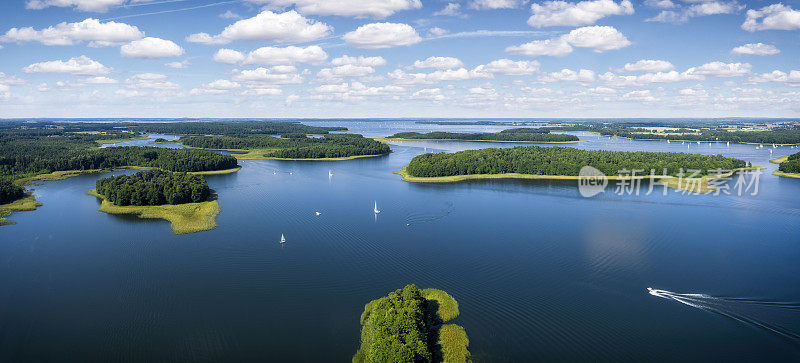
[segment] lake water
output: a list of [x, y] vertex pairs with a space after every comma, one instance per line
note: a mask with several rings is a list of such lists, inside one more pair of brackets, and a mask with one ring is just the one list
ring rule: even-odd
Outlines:
[[[439, 184], [408, 184], [392, 173], [423, 152], [514, 146], [506, 143], [442, 142], [398, 142], [389, 156], [337, 162], [242, 161], [239, 173], [206, 177], [220, 197], [219, 229], [187, 235], [173, 235], [167, 222], [109, 215], [97, 211], [99, 201], [85, 194], [98, 178], [132, 171], [88, 175], [34, 185], [36, 196], [44, 205], [36, 211], [12, 214], [16, 225], [0, 227], [0, 361], [348, 361], [359, 346], [359, 318], [365, 303], [409, 283], [446, 290], [459, 301], [461, 314], [454, 322], [465, 327], [475, 361], [701, 361], [798, 361], [800, 351], [800, 180], [774, 177], [768, 146], [757, 150], [754, 145], [692, 144], [687, 151], [737, 157], [768, 168], [760, 175], [758, 195], [686, 195], [674, 191], [644, 195], [615, 195], [612, 188], [591, 199], [581, 197], [574, 181], [526, 181], [500, 180]], [[495, 131], [504, 127], [419, 125], [408, 121], [308, 122], [312, 125], [343, 125], [366, 136], [381, 137], [400, 131]], [[628, 140], [578, 132], [588, 142], [568, 145], [586, 149], [686, 151], [686, 144]], [[775, 149], [773, 158], [799, 151], [785, 146]], [[283, 248], [277, 243], [283, 233], [288, 241]], [[376, 216], [372, 211], [375, 200], [382, 212]], [[656, 295], [648, 294], [647, 287], [663, 290]]]

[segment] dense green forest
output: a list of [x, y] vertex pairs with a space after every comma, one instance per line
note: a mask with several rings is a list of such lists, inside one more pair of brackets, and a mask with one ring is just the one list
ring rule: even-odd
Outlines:
[[192, 147], [211, 149], [277, 149], [269, 152], [268, 156], [280, 158], [333, 158], [366, 155], [380, 155], [390, 153], [389, 145], [355, 134], [328, 134], [323, 137], [307, 137], [303, 134], [292, 134], [287, 137], [276, 137], [261, 135], [243, 137], [227, 136], [206, 136], [184, 137], [179, 140], [182, 144]]
[[36, 129], [2, 128], [0, 134], [0, 187], [4, 202], [9, 202], [9, 198], [20, 197], [19, 188], [10, 183], [17, 179], [57, 171], [102, 169], [127, 166], [153, 167], [166, 170], [180, 172], [209, 171], [229, 169], [237, 167], [237, 161], [234, 157], [203, 150], [171, 149], [151, 147], [126, 147], [96, 148], [96, 140], [111, 138], [131, 138], [133, 133], [104, 133], [100, 134], [70, 133], [56, 129]]
[[24, 188], [14, 185], [12, 181], [4, 178], [0, 178], [0, 204], [5, 204], [24, 197], [25, 193]]
[[779, 164], [779, 171], [786, 173], [800, 173], [800, 152], [793, 154], [788, 157], [787, 161]]
[[593, 166], [609, 176], [618, 175], [620, 170], [625, 169], [631, 170], [642, 169], [649, 173], [652, 168], [660, 175], [666, 169], [668, 175], [676, 176], [682, 170], [700, 170], [702, 176], [709, 170], [719, 169], [728, 170], [747, 166], [747, 162], [737, 159], [724, 157], [720, 155], [708, 155], [661, 152], [630, 152], [595, 150], [580, 150], [576, 148], [528, 146], [529, 147], [493, 148], [461, 151], [454, 153], [430, 153], [417, 156], [404, 168], [411, 176], [422, 177], [435, 177], [461, 175], [514, 173], [540, 175], [578, 176], [582, 167], [588, 165]]
[[133, 205], [137, 206], [152, 205], [195, 203], [207, 200], [211, 193], [206, 181], [202, 176], [185, 173], [176, 173], [158, 170], [140, 171], [132, 175], [123, 175], [115, 177], [103, 178], [96, 181], [96, 190], [108, 200], [116, 205], [122, 206]]
[[[355, 363], [368, 362], [468, 362], [471, 356], [467, 350], [468, 341], [466, 335], [460, 326], [450, 324], [442, 326], [443, 322], [458, 316], [457, 305], [454, 299], [442, 291], [431, 289], [421, 290], [412, 284], [392, 292], [388, 296], [372, 301], [366, 305], [361, 317], [361, 347], [351, 360]], [[445, 313], [439, 303], [455, 305], [452, 315], [448, 309]], [[460, 331], [461, 335], [453, 336], [452, 330]]]
[[389, 136], [389, 138], [408, 139], [431, 139], [454, 140], [474, 140], [497, 141], [512, 141], [535, 142], [561, 142], [580, 141], [577, 136], [565, 134], [551, 134], [549, 129], [525, 128], [503, 130], [496, 133], [473, 133], [435, 132], [422, 133], [414, 132], [402, 132]]
[[326, 134], [332, 131], [343, 131], [347, 129], [343, 127], [319, 127], [303, 125], [298, 123], [282, 122], [244, 121], [220, 121], [218, 122], [182, 122], [160, 123], [146, 123], [124, 124], [129, 130], [141, 132], [167, 134], [192, 135], [224, 135], [233, 136], [256, 135], [312, 134]]

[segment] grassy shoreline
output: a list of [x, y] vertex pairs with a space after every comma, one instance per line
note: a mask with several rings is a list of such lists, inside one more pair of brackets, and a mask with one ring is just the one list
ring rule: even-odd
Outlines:
[[332, 158], [283, 158], [266, 156], [268, 152], [279, 150], [275, 148], [251, 149], [211, 149], [192, 147], [181, 144], [181, 146], [188, 148], [203, 150], [220, 151], [226, 151], [234, 153], [236, 154], [230, 154], [237, 159], [242, 160], [272, 160], [295, 161], [339, 161], [356, 159], [360, 158], [377, 157], [383, 156], [388, 154], [356, 155], [352, 156]]
[[477, 140], [455, 139], [417, 139], [395, 138], [373, 138], [374, 140], [382, 142], [399, 141], [453, 141], [476, 142], [484, 142], [507, 143], [524, 143], [547, 144], [564, 144], [573, 143], [588, 142], [587, 140], [565, 141], [520, 141], [498, 140]]
[[[784, 177], [800, 179], [800, 173], [789, 173], [783, 172], [779, 170], [775, 170], [772, 174], [777, 176]], [[789, 155], [778, 158], [769, 160], [772, 163], [779, 164], [788, 160]]]
[[26, 211], [33, 211], [43, 204], [37, 201], [31, 194], [25, 197], [6, 204], [0, 204], [0, 226], [7, 225], [15, 224], [16, 222], [5, 219], [5, 217], [15, 212]]
[[114, 204], [109, 201], [102, 195], [97, 193], [95, 188], [85, 193], [96, 197], [102, 201], [99, 211], [111, 214], [122, 214], [135, 215], [143, 219], [163, 219], [170, 222], [172, 230], [175, 234], [186, 234], [209, 230], [217, 228], [216, 217], [220, 212], [220, 207], [216, 198], [216, 193], [214, 193], [211, 200], [198, 203], [189, 203], [173, 205], [143, 206], [119, 206]]
[[[393, 172], [400, 175], [402, 180], [409, 182], [422, 183], [449, 183], [470, 180], [499, 179], [517, 179], [540, 180], [579, 180], [581, 176], [547, 175], [540, 175], [513, 173], [491, 174], [476, 174], [436, 177], [417, 177], [409, 175], [405, 168], [401, 170]], [[715, 191], [715, 189], [709, 185], [709, 180], [729, 177], [738, 171], [764, 169], [766, 168], [759, 166], [735, 169], [728, 173], [716, 175], [709, 175], [698, 178], [682, 178], [683, 184], [680, 178], [672, 176], [662, 177], [658, 177], [659, 182], [663, 183], [667, 186], [675, 189], [704, 194]], [[651, 177], [647, 175], [633, 177], [613, 175], [606, 178], [609, 180], [634, 179], [645, 180]]]
[[[72, 177], [82, 175], [115, 171], [132, 169], [137, 170], [153, 170], [157, 169], [152, 167], [132, 166], [124, 166], [115, 168], [99, 169], [77, 170], [58, 171], [17, 179], [14, 183], [19, 186], [24, 186], [34, 181], [54, 181], [63, 180]], [[188, 172], [189, 174], [204, 175], [214, 175], [234, 173], [238, 171], [243, 167], [239, 166], [235, 168], [212, 171]]]

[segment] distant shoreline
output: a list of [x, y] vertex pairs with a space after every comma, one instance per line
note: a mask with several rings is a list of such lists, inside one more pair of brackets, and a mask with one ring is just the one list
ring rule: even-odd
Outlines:
[[565, 141], [519, 141], [497, 140], [477, 140], [455, 139], [416, 139], [394, 138], [373, 138], [374, 140], [382, 142], [399, 141], [453, 141], [476, 142], [485, 142], [508, 143], [525, 143], [560, 144], [573, 143], [588, 142], [587, 140]]

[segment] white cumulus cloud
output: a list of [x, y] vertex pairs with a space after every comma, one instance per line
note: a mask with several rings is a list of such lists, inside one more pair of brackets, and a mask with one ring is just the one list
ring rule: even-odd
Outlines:
[[98, 62], [93, 60], [83, 54], [82, 56], [72, 58], [66, 61], [59, 60], [36, 63], [30, 65], [23, 68], [23, 72], [28, 73], [66, 73], [76, 75], [104, 75], [110, 73], [111, 69]]
[[737, 47], [733, 48], [731, 52], [735, 54], [750, 55], [775, 55], [780, 53], [779, 49], [773, 45], [766, 44], [758, 42], [760, 43], [751, 43], [747, 44]]
[[254, 17], [237, 21], [224, 29], [220, 34], [212, 36], [207, 33], [196, 33], [187, 37], [187, 41], [206, 44], [226, 44], [236, 40], [265, 41], [292, 42], [305, 42], [320, 39], [330, 35], [333, 28], [323, 23], [308, 19], [293, 10], [282, 13], [275, 13], [266, 9]]
[[620, 49], [632, 44], [623, 34], [613, 27], [609, 26], [588, 26], [572, 30], [569, 34], [563, 35], [563, 39], [568, 42], [573, 46], [591, 48], [597, 52]]
[[271, 65], [292, 65], [296, 63], [302, 63], [319, 64], [325, 61], [328, 57], [327, 53], [319, 46], [311, 46], [305, 47], [289, 46], [287, 47], [265, 47], [259, 48], [249, 53], [244, 60], [244, 64]]
[[417, 9], [421, 8], [422, 4], [420, 0], [247, 0], [250, 2], [258, 4], [267, 4], [276, 7], [285, 7], [294, 5], [301, 13], [313, 15], [320, 15], [325, 16], [330, 15], [362, 17], [385, 18], [399, 11]]
[[504, 9], [511, 9], [520, 7], [528, 1], [524, 0], [471, 0], [469, 3], [469, 7], [473, 9], [481, 10]]
[[147, 37], [142, 39], [131, 42], [120, 47], [120, 53], [123, 57], [132, 58], [140, 58], [145, 59], [162, 58], [175, 57], [183, 54], [186, 52], [182, 48], [172, 41], [153, 37]]
[[634, 13], [633, 4], [628, 0], [622, 0], [619, 4], [611, 0], [589, 0], [575, 3], [570, 3], [563, 1], [546, 1], [541, 4], [533, 3], [531, 7], [532, 15], [528, 20], [528, 25], [538, 28], [552, 26], [574, 26], [589, 25], [593, 24], [603, 17], [614, 15], [629, 15]]
[[506, 48], [505, 51], [512, 54], [517, 54], [531, 56], [563, 56], [572, 52], [573, 49], [568, 42], [561, 38], [555, 38], [557, 39], [537, 40], [517, 46], [511, 46]]
[[343, 55], [343, 56], [336, 58], [331, 61], [331, 64], [337, 66], [345, 65], [364, 66], [368, 66], [372, 67], [377, 66], [381, 66], [387, 64], [386, 60], [382, 57], [379, 56], [375, 57], [363, 57], [365, 56], [352, 57], [347, 55]]
[[26, 0], [26, 8], [38, 10], [50, 7], [74, 7], [78, 10], [92, 12], [106, 12], [111, 7], [118, 6], [124, 4], [126, 0]]
[[353, 31], [347, 33], [341, 38], [350, 45], [358, 48], [371, 49], [377, 49], [411, 45], [420, 42], [421, 38], [414, 28], [409, 25], [400, 23], [371, 23], [359, 27]]
[[685, 72], [688, 74], [695, 75], [718, 77], [733, 77], [742, 76], [750, 73], [752, 66], [748, 63], [725, 63], [717, 61], [704, 64], [700, 66], [691, 68]]
[[443, 57], [433, 56], [423, 60], [419, 60], [415, 61], [413, 67], [421, 69], [426, 68], [443, 69], [441, 70], [447, 69], [463, 67], [464, 65], [462, 61], [457, 58], [451, 57]]
[[476, 67], [476, 71], [494, 74], [513, 75], [529, 75], [538, 72], [540, 64], [536, 61], [515, 61], [508, 59], [498, 59], [487, 64]]
[[68, 23], [64, 22], [38, 30], [31, 27], [12, 28], [0, 37], [1, 42], [37, 42], [47, 45], [70, 45], [86, 41], [90, 42], [89, 45], [95, 47], [117, 45], [142, 38], [145, 34], [133, 25], [111, 21], [105, 23], [93, 18], [89, 18], [79, 22]]
[[793, 30], [800, 29], [800, 11], [792, 9], [791, 7], [779, 3], [764, 7], [759, 10], [748, 10], [746, 14], [746, 19], [740, 28], [751, 32], [761, 30]]
[[241, 62], [245, 59], [245, 55], [241, 52], [235, 50], [223, 48], [217, 51], [214, 55], [213, 58], [214, 61], [222, 63], [235, 64]]
[[634, 63], [626, 63], [622, 70], [629, 72], [657, 72], [668, 71], [674, 69], [674, 65], [668, 61], [658, 60], [640, 60]]

